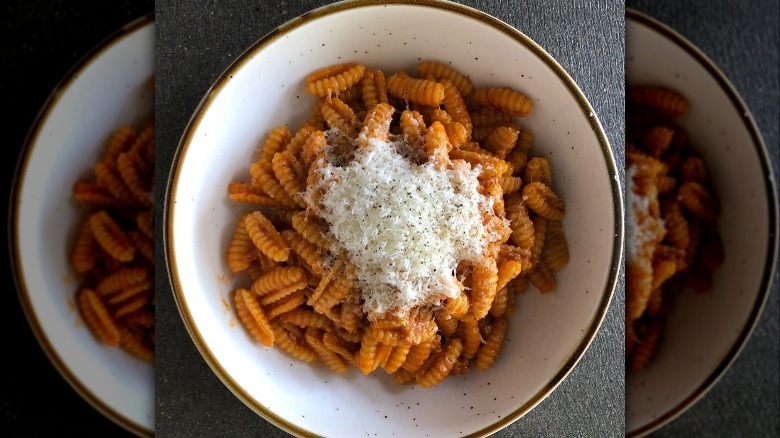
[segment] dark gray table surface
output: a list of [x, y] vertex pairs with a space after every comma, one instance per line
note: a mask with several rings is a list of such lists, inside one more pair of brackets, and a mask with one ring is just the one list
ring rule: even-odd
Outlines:
[[[743, 2], [725, 1], [628, 0], [625, 5], [645, 13], [670, 26], [702, 50], [725, 74], [740, 94], [754, 117], [771, 157], [774, 174], [778, 176], [780, 98], [778, 83], [778, 58], [780, 51], [778, 24], [780, 11], [776, 0]], [[679, 418], [657, 432], [654, 437], [712, 436], [735, 437], [761, 437], [780, 436], [780, 367], [779, 334], [780, 306], [778, 298], [779, 281], [777, 273], [765, 308], [752, 336], [729, 370], [707, 395]]]
[[[156, 81], [157, 181], [166, 181], [175, 148], [190, 116], [210, 85], [239, 54], [267, 32], [302, 13], [330, 2], [322, 1], [283, 1], [276, 4], [252, 1], [202, 2], [175, 0], [158, 0], [156, 4], [158, 69]], [[571, 74], [593, 106], [613, 147], [619, 168], [623, 168], [623, 111], [624, 3], [619, 1], [601, 1], [596, 3], [532, 0], [518, 4], [503, 0], [462, 2], [511, 24], [541, 45]], [[288, 436], [246, 407], [221, 383], [198, 353], [180, 319], [166, 279], [161, 274], [157, 279], [157, 431], [160, 436], [252, 436], [275, 437]], [[622, 436], [624, 432], [624, 411], [623, 290], [622, 285], [616, 293], [602, 328], [578, 365], [554, 393], [523, 418], [501, 431], [495, 436]], [[157, 231], [161, 233], [162, 211], [158, 210]], [[158, 272], [164, 272], [164, 261], [158, 258]], [[157, 205], [163, 204], [162, 191], [158, 191]], [[158, 239], [158, 254], [164, 253]]]

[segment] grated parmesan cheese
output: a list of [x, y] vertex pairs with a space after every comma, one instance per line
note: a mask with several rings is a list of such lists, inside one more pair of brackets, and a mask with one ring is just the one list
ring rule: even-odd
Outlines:
[[[391, 311], [400, 316], [415, 306], [438, 303], [445, 297], [456, 297], [461, 290], [454, 273], [460, 260], [479, 261], [489, 240], [496, 240], [483, 224], [483, 213], [492, 212], [493, 200], [477, 192], [480, 168], [472, 169], [469, 164], [461, 162], [452, 169], [436, 170], [431, 163], [419, 165], [408, 159], [410, 148], [400, 136], [392, 136], [388, 142], [371, 138], [368, 147], [356, 148], [350, 161], [332, 159], [317, 170], [320, 177], [317, 184], [309, 186], [305, 195], [310, 199], [318, 192], [319, 215], [326, 221], [337, 248], [346, 252], [357, 268], [357, 278], [363, 292], [364, 309], [371, 317]], [[337, 133], [328, 134], [330, 146]]]
[[626, 192], [627, 203], [630, 209], [627, 215], [626, 228], [627, 256], [629, 261], [652, 260], [652, 254], [655, 247], [655, 243], [661, 240], [663, 236], [663, 219], [654, 217], [650, 210], [651, 201], [657, 203], [657, 193], [654, 192], [651, 196], [643, 196], [636, 193], [634, 189], [634, 179], [638, 170], [636, 165], [631, 165], [626, 172], [626, 179], [627, 183]]

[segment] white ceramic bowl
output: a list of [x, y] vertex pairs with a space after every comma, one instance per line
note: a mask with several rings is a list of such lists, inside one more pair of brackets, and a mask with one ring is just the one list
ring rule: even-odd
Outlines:
[[[615, 285], [622, 245], [622, 204], [614, 161], [596, 115], [572, 79], [544, 50], [514, 28], [475, 10], [452, 3], [425, 1], [372, 5], [367, 2], [339, 3], [310, 12], [280, 27], [251, 46], [216, 82], [198, 107], [181, 139], [170, 176], [165, 205], [165, 249], [171, 281], [180, 313], [198, 349], [219, 378], [250, 408], [283, 429], [297, 435], [354, 436], [446, 436], [485, 435], [501, 429], [532, 409], [565, 378], [589, 345], [605, 313]], [[413, 71], [421, 58], [447, 62], [471, 77], [476, 86], [503, 85], [527, 91], [536, 106], [526, 125], [535, 132], [535, 153], [551, 158], [555, 186], [567, 202], [565, 225], [572, 261], [560, 273], [557, 292], [543, 296], [534, 291], [521, 297], [510, 324], [509, 341], [492, 369], [449, 379], [431, 390], [399, 386], [380, 371], [368, 377], [353, 369], [344, 376], [294, 360], [279, 350], [260, 347], [236, 320], [230, 293], [236, 287], [224, 256], [237, 219], [245, 207], [227, 200], [227, 183], [244, 178], [261, 142], [272, 128], [283, 123], [298, 127], [309, 114], [314, 99], [305, 92], [304, 79], [312, 71], [336, 63], [356, 61], [391, 72], [401, 68]]]
[[776, 262], [778, 240], [777, 201], [767, 154], [760, 135], [749, 111], [727, 79], [709, 59], [681, 35], [643, 14], [629, 9], [626, 22], [627, 84], [655, 84], [672, 88], [684, 94], [689, 101], [689, 111], [678, 121], [689, 133], [692, 146], [702, 154], [720, 199], [722, 210], [719, 225], [725, 248], [725, 263], [714, 273], [712, 292], [698, 295], [689, 290], [676, 297], [666, 328], [665, 338], [650, 365], [640, 372], [628, 374], [626, 430], [629, 436], [642, 436], [669, 422], [695, 403], [717, 382], [739, 353], [755, 326], [767, 297]]
[[69, 262], [68, 253], [85, 212], [84, 206], [72, 200], [71, 190], [74, 182], [90, 172], [112, 132], [124, 123], [137, 126], [153, 117], [154, 98], [147, 85], [154, 72], [154, 22], [150, 15], [126, 25], [104, 41], [70, 71], [46, 102], [30, 132], [18, 165], [11, 207], [12, 260], [21, 301], [30, 324], [42, 347], [60, 373], [83, 398], [109, 418], [137, 435], [152, 436], [154, 428], [154, 370], [152, 365], [138, 360], [118, 348], [105, 347], [93, 336], [81, 319], [73, 299], [77, 277]]

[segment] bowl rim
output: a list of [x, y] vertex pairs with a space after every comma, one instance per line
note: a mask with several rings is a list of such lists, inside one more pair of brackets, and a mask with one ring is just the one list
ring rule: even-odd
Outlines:
[[283, 430], [294, 435], [309, 437], [318, 435], [286, 420], [258, 403], [226, 372], [209, 348], [196, 326], [188, 307], [179, 279], [172, 228], [174, 215], [173, 200], [176, 194], [182, 161], [205, 112], [231, 78], [232, 74], [243, 67], [254, 55], [287, 33], [315, 20], [341, 12], [365, 7], [384, 6], [416, 6], [442, 10], [470, 18], [497, 29], [531, 51], [555, 73], [578, 103], [599, 143], [609, 176], [614, 218], [612, 253], [604, 289], [595, 314], [575, 350], [545, 386], [510, 414], [466, 436], [486, 436], [504, 428], [530, 411], [556, 389], [574, 368], [591, 344], [603, 321], [618, 283], [624, 246], [623, 203], [619, 174], [609, 142], [596, 113], [583, 93], [571, 77], [557, 61], [529, 37], [510, 25], [482, 11], [453, 2], [441, 0], [347, 0], [317, 8], [296, 17], [277, 27], [254, 42], [227, 67], [208, 89], [194, 111], [183, 132], [175, 152], [167, 182], [163, 207], [163, 246], [168, 278], [179, 313], [196, 347], [213, 372], [232, 393], [248, 407], [263, 418]]
[[136, 422], [103, 401], [80, 380], [76, 376], [62, 359], [47, 335], [29, 298], [30, 293], [21, 270], [20, 248], [21, 244], [18, 231], [19, 219], [18, 215], [22, 185], [21, 181], [26, 174], [30, 157], [41, 131], [49, 116], [74, 81], [101, 56], [127, 37], [155, 23], [154, 12], [148, 12], [120, 27], [104, 38], [77, 61], [56, 85], [41, 107], [30, 128], [20, 150], [12, 180], [8, 212], [8, 241], [11, 269], [20, 303], [29, 325], [41, 347], [51, 363], [70, 387], [95, 409], [118, 425], [137, 436], [146, 437], [154, 437], [154, 431]]
[[658, 429], [677, 418], [695, 404], [717, 383], [741, 352], [756, 326], [770, 293], [773, 278], [777, 268], [778, 232], [778, 200], [775, 188], [775, 180], [765, 144], [751, 113], [739, 94], [725, 75], [712, 60], [690, 41], [672, 28], [658, 20], [638, 10], [626, 7], [626, 20], [642, 25], [665, 37], [697, 61], [717, 82], [728, 97], [735, 110], [744, 115], [742, 118], [745, 128], [749, 133], [763, 171], [769, 218], [769, 243], [759, 292], [747, 320], [734, 344], [700, 386], [696, 388], [683, 400], [652, 421], [637, 429], [627, 433], [627, 438], [638, 438]]

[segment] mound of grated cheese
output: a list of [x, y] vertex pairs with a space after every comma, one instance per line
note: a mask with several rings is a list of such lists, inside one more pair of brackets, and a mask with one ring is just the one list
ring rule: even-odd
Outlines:
[[368, 147], [356, 149], [353, 158], [342, 165], [326, 164], [319, 169], [320, 178], [318, 183], [308, 188], [306, 197], [317, 191], [324, 194], [319, 202], [321, 216], [327, 223], [338, 248], [346, 251], [357, 270], [357, 277], [364, 301], [364, 309], [370, 317], [390, 312], [401, 316], [415, 306], [437, 304], [445, 297], [456, 297], [461, 291], [455, 273], [459, 260], [479, 261], [489, 240], [496, 240], [483, 224], [483, 213], [492, 212], [493, 200], [477, 192], [479, 169], [472, 169], [469, 164], [462, 163], [449, 170], [436, 170], [431, 163], [419, 165], [406, 158], [410, 150], [401, 137], [391, 136], [390, 141], [371, 140]]
[[637, 194], [634, 189], [635, 179], [638, 172], [637, 165], [631, 165], [626, 172], [626, 179], [627, 183], [626, 192], [627, 203], [629, 207], [626, 223], [627, 259], [631, 262], [642, 262], [651, 263], [656, 243], [663, 239], [664, 223], [661, 218], [654, 217], [650, 210], [650, 204], [653, 202], [657, 203], [657, 191], [645, 196]]

